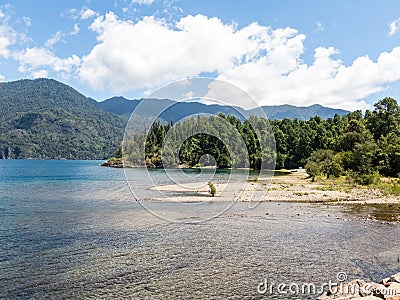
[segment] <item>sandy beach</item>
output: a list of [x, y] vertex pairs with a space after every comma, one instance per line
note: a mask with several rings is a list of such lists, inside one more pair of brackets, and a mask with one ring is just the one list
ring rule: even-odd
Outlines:
[[253, 182], [215, 183], [217, 194], [213, 198], [209, 193], [209, 188], [206, 182], [198, 182], [191, 184], [180, 185], [176, 184], [159, 186], [151, 188], [165, 193], [166, 197], [154, 198], [155, 201], [196, 202], [205, 202], [236, 201], [244, 202], [248, 201], [263, 202], [317, 202], [337, 204], [351, 204], [358, 203], [371, 204], [400, 203], [400, 197], [393, 195], [385, 195], [377, 188], [358, 186], [341, 186], [330, 183], [322, 182], [312, 182], [304, 170], [297, 170], [289, 174], [281, 176], [275, 176], [271, 179], [263, 179]]

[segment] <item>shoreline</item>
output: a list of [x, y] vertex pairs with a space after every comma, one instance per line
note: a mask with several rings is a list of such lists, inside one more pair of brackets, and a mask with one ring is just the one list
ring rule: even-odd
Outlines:
[[[171, 202], [249, 202], [253, 201], [258, 202], [278, 202], [321, 203], [334, 205], [359, 204], [400, 204], [400, 197], [395, 195], [384, 195], [377, 187], [351, 186], [337, 186], [333, 187], [321, 182], [311, 182], [305, 170], [298, 170], [287, 175], [275, 176], [271, 179], [265, 179], [243, 183], [223, 183], [213, 182], [217, 190], [217, 194], [213, 198], [209, 193], [209, 188], [206, 182], [188, 183], [184, 185], [175, 184], [152, 187], [149, 190], [154, 190], [164, 193]], [[164, 198], [154, 198], [153, 201], [169, 201]]]

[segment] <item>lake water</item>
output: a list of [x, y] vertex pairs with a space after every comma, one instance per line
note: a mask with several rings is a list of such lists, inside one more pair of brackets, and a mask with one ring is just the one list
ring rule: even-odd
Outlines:
[[[136, 201], [129, 190], [123, 170], [99, 167], [99, 161], [62, 161], [0, 160], [0, 298], [18, 299], [202, 299], [315, 299], [319, 294], [285, 294], [276, 292], [260, 294], [257, 289], [261, 282], [293, 284], [314, 283], [317, 287], [330, 280], [334, 282], [338, 272], [345, 272], [349, 280], [360, 277], [373, 280], [400, 271], [400, 224], [394, 220], [399, 220], [400, 210], [398, 206], [331, 206], [318, 204], [278, 203], [262, 203], [254, 209], [249, 209], [246, 203], [236, 203], [224, 213], [205, 222], [169, 222], [156, 216], [170, 215], [181, 221], [196, 220], [199, 211], [212, 213], [224, 210], [226, 203], [188, 203], [184, 204], [151, 202], [152, 214]], [[128, 170], [131, 185], [150, 199], [153, 193], [144, 180], [144, 169]], [[162, 171], [156, 170], [154, 176], [163, 181]], [[226, 174], [216, 174], [222, 181]]]

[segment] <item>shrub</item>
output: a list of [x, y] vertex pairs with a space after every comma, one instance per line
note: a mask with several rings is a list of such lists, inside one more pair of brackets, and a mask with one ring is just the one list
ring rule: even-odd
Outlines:
[[377, 184], [381, 181], [380, 178], [381, 178], [378, 172], [374, 172], [367, 174], [361, 174], [357, 172], [348, 172], [347, 175], [348, 182], [350, 183], [354, 182], [361, 185], [368, 185]]
[[209, 192], [210, 193], [212, 197], [214, 197], [216, 193], [216, 188], [212, 182], [208, 182], [208, 185], [210, 189]]
[[334, 177], [338, 177], [342, 174], [343, 170], [340, 161], [340, 156], [334, 154], [333, 150], [318, 150], [313, 152], [309, 158], [305, 168], [307, 172], [312, 179], [313, 182], [317, 176], [324, 174], [328, 179], [330, 176]]

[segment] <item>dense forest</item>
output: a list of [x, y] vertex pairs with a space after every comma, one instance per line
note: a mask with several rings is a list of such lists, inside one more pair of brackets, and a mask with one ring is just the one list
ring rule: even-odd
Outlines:
[[[355, 111], [342, 116], [336, 115], [325, 120], [319, 117], [312, 117], [306, 121], [295, 119], [272, 120], [268, 123], [266, 119], [252, 117], [242, 122], [234, 116], [204, 117], [188, 118], [176, 124], [155, 122], [146, 136], [142, 133], [135, 133], [129, 141], [124, 144], [124, 155], [127, 160], [133, 163], [138, 163], [142, 144], [144, 145], [145, 157], [147, 166], [162, 167], [168, 160], [162, 161], [162, 157], [167, 155], [173, 148], [163, 145], [167, 135], [172, 136], [175, 141], [181, 141], [176, 163], [188, 166], [196, 166], [205, 154], [213, 155], [217, 167], [221, 168], [236, 167], [243, 167], [260, 168], [262, 160], [270, 163], [275, 159], [277, 169], [284, 168], [294, 168], [305, 167], [312, 178], [322, 175], [329, 177], [336, 177], [342, 175], [351, 175], [362, 183], [368, 183], [380, 175], [398, 177], [400, 173], [400, 109], [397, 101], [391, 98], [384, 98], [376, 103], [374, 111], [366, 111], [364, 115], [359, 111]], [[240, 146], [240, 139], [232, 134], [225, 123], [228, 122], [236, 129], [245, 145], [246, 149]], [[276, 148], [271, 145], [271, 130], [275, 138]], [[191, 137], [183, 138], [191, 132], [195, 132]], [[223, 141], [232, 140], [228, 147]], [[200, 128], [202, 133], [196, 133], [195, 128]], [[118, 156], [123, 155], [120, 148]], [[215, 121], [221, 119], [227, 122], [223, 122]], [[264, 140], [259, 140], [260, 135]], [[247, 163], [245, 157], [249, 157]]]
[[147, 134], [135, 132], [131, 134], [124, 144], [124, 154], [127, 161], [135, 165], [140, 165], [143, 160], [143, 153], [145, 153], [146, 166], [159, 167], [176, 167], [181, 166], [196, 167], [201, 162], [203, 166], [212, 165], [214, 161], [210, 161], [212, 155], [217, 168], [252, 168], [259, 169], [273, 166], [275, 158], [275, 144], [272, 131], [267, 120], [263, 118], [250, 117], [242, 123], [237, 117], [220, 114], [216, 116], [205, 116], [189, 117], [175, 124], [163, 124], [159, 121], [154, 123]]

